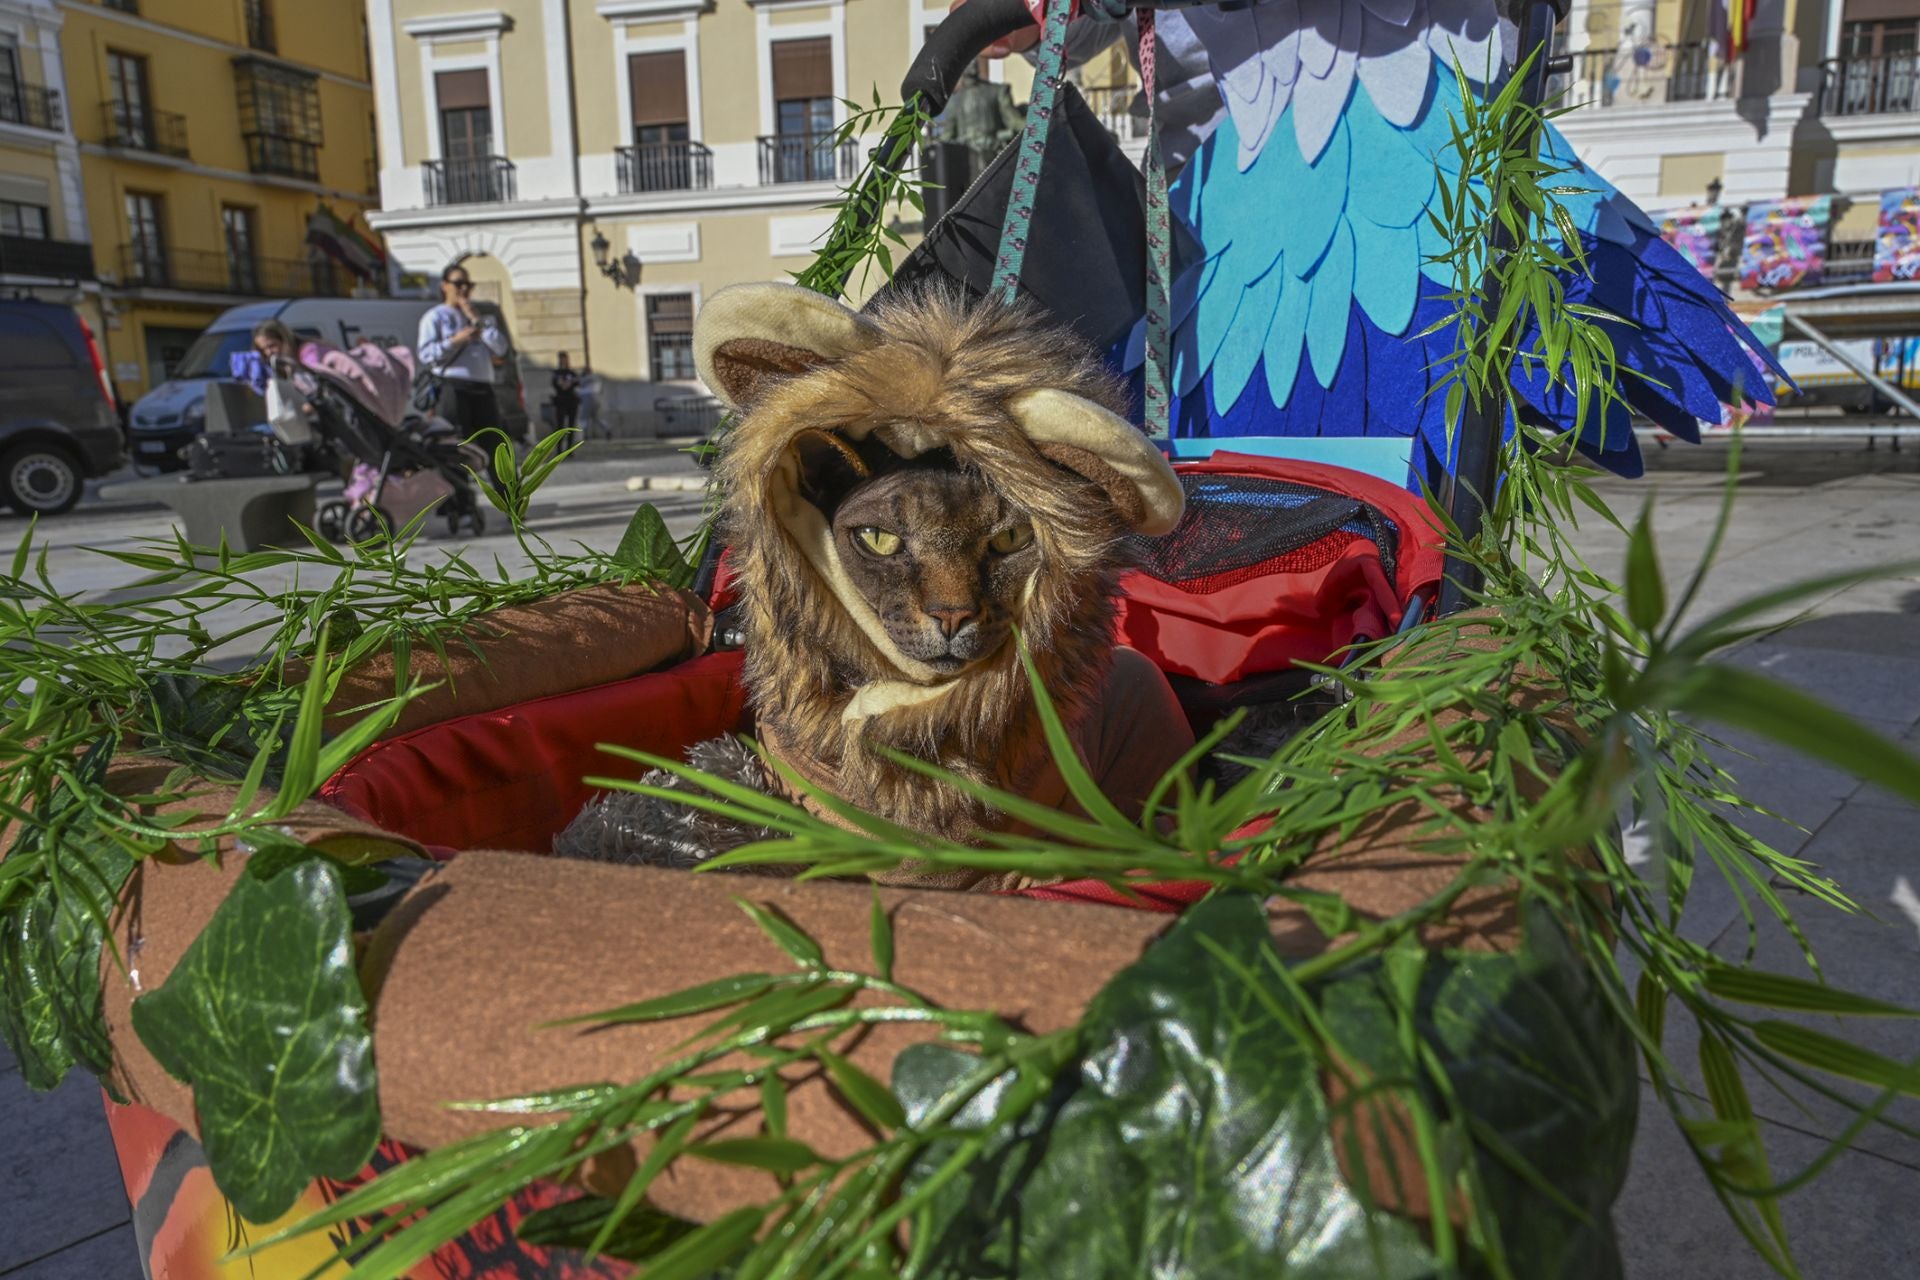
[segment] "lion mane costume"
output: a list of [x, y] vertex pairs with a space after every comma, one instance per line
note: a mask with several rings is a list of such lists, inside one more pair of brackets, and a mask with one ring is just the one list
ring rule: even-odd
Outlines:
[[[904, 459], [945, 447], [1030, 518], [1040, 553], [1015, 620], [1045, 688], [1110, 797], [1137, 810], [1146, 790], [1192, 743], [1191, 733], [1162, 675], [1142, 656], [1115, 646], [1113, 604], [1126, 534], [1163, 535], [1177, 525], [1185, 502], [1181, 485], [1163, 455], [1121, 415], [1123, 391], [1080, 340], [1025, 307], [964, 300], [939, 292], [915, 294], [862, 314], [796, 285], [754, 284], [723, 289], [702, 307], [693, 338], [702, 379], [738, 414], [717, 467], [726, 495], [723, 524], [740, 590], [747, 688], [757, 737], [769, 756], [815, 787], [902, 826], [957, 840], [1011, 823], [952, 786], [899, 766], [884, 750], [910, 754], [972, 779], [1058, 807], [1068, 806], [1015, 642], [948, 678], [898, 650], [840, 562], [828, 516], [803, 495], [801, 444], [826, 432], [849, 457], [877, 443]], [[799, 791], [763, 776], [760, 785], [784, 792], [825, 818], [839, 820]], [[692, 758], [703, 767], [724, 769], [723, 754], [702, 743]]]

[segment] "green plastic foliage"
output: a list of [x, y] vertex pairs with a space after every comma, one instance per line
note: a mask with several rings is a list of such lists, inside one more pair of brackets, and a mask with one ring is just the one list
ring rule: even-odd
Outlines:
[[380, 1131], [371, 1036], [363, 994], [355, 967], [348, 909], [333, 866], [311, 859], [266, 880], [243, 875], [161, 989], [135, 1000], [132, 1025], [168, 1073], [192, 1085], [202, 1139], [215, 1182], [245, 1218], [269, 1222], [287, 1211], [315, 1175], [346, 1179], [360, 1171], [374, 1152]]
[[72, 852], [85, 858], [105, 893], [101, 916], [90, 914], [70, 896], [58, 896], [50, 882], [44, 882], [0, 919], [0, 983], [14, 998], [0, 1002], [0, 1028], [30, 1087], [42, 1091], [56, 1088], [72, 1066], [79, 1065], [103, 1076], [111, 1065], [111, 1051], [101, 1014], [100, 960], [103, 944], [101, 921], [133, 865], [132, 859], [101, 839], [75, 842]]
[[[1069, 1280], [1180, 1275], [1226, 1280], [1236, 1277], [1418, 1277], [1431, 1273], [1434, 1261], [1410, 1224], [1364, 1208], [1338, 1175], [1314, 1051], [1269, 1012], [1256, 993], [1201, 945], [1206, 937], [1251, 971], [1263, 970], [1272, 951], [1264, 915], [1251, 897], [1223, 895], [1193, 908], [1143, 959], [1115, 978], [1094, 1001], [1082, 1025], [1084, 1056], [1059, 1084], [1068, 1094], [1051, 1117], [1025, 1116], [976, 1177], [953, 1192], [966, 1207], [946, 1214], [931, 1249], [933, 1276], [1021, 1274]], [[931, 1055], [923, 1054], [895, 1079], [910, 1113], [921, 1109]]]
[[[1511, 953], [1453, 952], [1425, 956], [1409, 1003], [1397, 990], [1391, 957], [1369, 959], [1319, 989], [1321, 1014], [1332, 1038], [1379, 1079], [1420, 1080], [1423, 1099], [1438, 1115], [1455, 1119], [1452, 1174], [1458, 1174], [1458, 1150], [1471, 1147], [1471, 1173], [1514, 1275], [1562, 1280], [1603, 1280], [1622, 1271], [1609, 1210], [1626, 1176], [1639, 1099], [1632, 1037], [1552, 915], [1530, 899], [1524, 904], [1525, 944]], [[1409, 1013], [1416, 1042], [1432, 1053], [1443, 1071], [1447, 1098], [1404, 1049], [1401, 1016]]]
[[[587, 1251], [593, 1244], [607, 1218], [613, 1213], [616, 1201], [594, 1196], [586, 1196], [531, 1213], [516, 1226], [516, 1235], [522, 1240], [532, 1245]], [[697, 1225], [641, 1203], [628, 1213], [604, 1245], [601, 1252], [627, 1261], [645, 1261], [694, 1231]]]
[[625, 569], [647, 574], [678, 588], [685, 588], [691, 584], [695, 572], [683, 556], [658, 509], [651, 504], [643, 504], [635, 511], [613, 555], [613, 563]]
[[[1438, 1171], [1443, 1186], [1470, 1185], [1516, 1276], [1566, 1278], [1617, 1276], [1620, 1268], [1607, 1211], [1624, 1177], [1637, 1099], [1630, 1040], [1549, 917], [1529, 921], [1529, 943], [1521, 953], [1417, 956], [1413, 967], [1372, 958], [1313, 988], [1310, 1011], [1280, 974], [1263, 913], [1252, 897], [1220, 895], [1200, 904], [1095, 999], [1082, 1026], [1083, 1057], [1058, 1080], [1051, 1104], [1007, 1118], [985, 1157], [949, 1186], [915, 1228], [914, 1250], [935, 1277], [1027, 1275], [1093, 1280], [1145, 1277], [1426, 1277], [1447, 1268], [1413, 1224], [1370, 1206], [1394, 1188], [1354, 1189], [1334, 1156], [1324, 1045], [1301, 1031], [1316, 1024], [1337, 1044], [1340, 1059], [1417, 1095], [1439, 1122]], [[893, 1082], [911, 1121], [978, 1062], [950, 1048], [922, 1046], [901, 1055]], [[954, 1119], [957, 1130], [992, 1126], [1005, 1078]], [[908, 1190], [924, 1182], [955, 1147], [939, 1142], [917, 1162]], [[1421, 1043], [1437, 1053], [1438, 1084], [1402, 1050]], [[1469, 1275], [1492, 1271], [1486, 1251], [1464, 1247], [1460, 1264]], [[1424, 1186], [1420, 1169], [1403, 1169], [1412, 1187]]]
[[[56, 820], [43, 827], [26, 828], [12, 853], [25, 855], [29, 848], [54, 869], [18, 893], [0, 914], [0, 1031], [31, 1088], [42, 1091], [54, 1089], [76, 1064], [104, 1076], [112, 1061], [101, 1011], [100, 961], [106, 923], [133, 865], [133, 858], [72, 811], [77, 803], [69, 790], [56, 794], [48, 809]], [[104, 769], [105, 752], [96, 750], [77, 766], [84, 779]]]

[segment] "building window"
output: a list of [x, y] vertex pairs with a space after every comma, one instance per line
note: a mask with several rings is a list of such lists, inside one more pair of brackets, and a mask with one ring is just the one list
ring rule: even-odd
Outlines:
[[165, 285], [168, 281], [168, 267], [160, 196], [129, 191], [125, 196], [125, 209], [128, 226], [129, 240], [123, 253], [123, 266], [129, 285]]
[[47, 207], [10, 201], [0, 201], [0, 235], [37, 239], [49, 239], [49, 211]]
[[141, 56], [109, 51], [107, 56], [110, 90], [109, 114], [113, 141], [120, 145], [146, 149], [153, 148], [154, 133], [147, 60]]
[[426, 162], [427, 202], [432, 205], [505, 202], [515, 199], [513, 165], [495, 154], [490, 82], [485, 69], [437, 72], [434, 81], [441, 159]]
[[448, 161], [479, 161], [493, 155], [492, 120], [488, 73], [483, 69], [441, 72], [435, 76], [442, 155]]
[[682, 381], [696, 378], [693, 354], [693, 300], [691, 294], [652, 294], [646, 296], [646, 320], [650, 370], [653, 381]]
[[679, 50], [631, 55], [628, 63], [633, 146], [620, 157], [621, 190], [628, 192], [686, 190], [710, 185], [706, 150], [691, 143], [688, 116], [686, 53]]
[[21, 80], [17, 51], [9, 37], [0, 36], [0, 119], [18, 122], [21, 114]]
[[248, 47], [267, 53], [277, 53], [276, 37], [270, 0], [245, 0], [245, 22]]
[[777, 41], [770, 46], [776, 129], [771, 160], [772, 180], [778, 182], [828, 181], [837, 177], [831, 38]]
[[246, 141], [251, 171], [314, 180], [318, 178], [318, 151], [324, 140], [316, 75], [252, 56], [234, 59], [242, 137]]
[[237, 206], [223, 206], [222, 218], [228, 276], [231, 288], [236, 293], [252, 295], [260, 292], [258, 259], [256, 255], [255, 212], [249, 208]]

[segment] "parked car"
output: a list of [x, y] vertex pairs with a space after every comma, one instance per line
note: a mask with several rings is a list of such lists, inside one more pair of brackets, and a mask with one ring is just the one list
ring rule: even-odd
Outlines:
[[[364, 341], [413, 348], [420, 319], [434, 304], [426, 299], [335, 299], [327, 298], [246, 304], [223, 313], [191, 344], [172, 377], [135, 402], [130, 418], [129, 438], [135, 464], [167, 471], [184, 468], [183, 449], [204, 430], [208, 382], [229, 379], [230, 357], [250, 348], [253, 328], [268, 319], [278, 319], [301, 337], [347, 348]], [[526, 435], [528, 420], [517, 357], [512, 351], [496, 368], [495, 387], [502, 425], [517, 438]], [[476, 301], [477, 308], [494, 313], [504, 332], [508, 326], [495, 304]]]
[[85, 480], [112, 472], [125, 464], [126, 455], [119, 414], [97, 342], [83, 319], [69, 306], [23, 299], [0, 300], [0, 450], [0, 502], [21, 514], [58, 514], [71, 508], [81, 497]]

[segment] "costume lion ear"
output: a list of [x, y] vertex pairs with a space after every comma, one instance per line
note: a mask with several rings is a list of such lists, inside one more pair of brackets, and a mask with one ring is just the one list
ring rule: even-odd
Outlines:
[[824, 513], [829, 513], [850, 490], [871, 475], [871, 467], [855, 447], [833, 433], [817, 429], [806, 429], [794, 436], [791, 447], [799, 467], [800, 495]]
[[1166, 457], [1131, 423], [1085, 398], [1058, 389], [1041, 389], [1020, 394], [1007, 401], [1007, 410], [1042, 455], [1102, 487], [1130, 528], [1139, 533], [1155, 536], [1173, 531], [1184, 509], [1184, 490]]
[[755, 283], [733, 286], [719, 291], [700, 308], [694, 327], [693, 343], [697, 372], [710, 389], [730, 407], [748, 406], [772, 381], [810, 371], [868, 348], [879, 339], [869, 323], [844, 305], [811, 290], [788, 284]]

